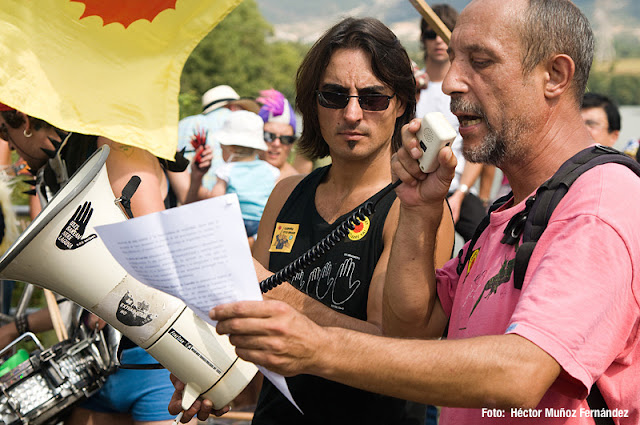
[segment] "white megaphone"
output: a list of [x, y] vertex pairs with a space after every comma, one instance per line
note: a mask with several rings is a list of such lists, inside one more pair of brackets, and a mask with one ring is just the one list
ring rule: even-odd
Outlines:
[[145, 350], [186, 385], [183, 395], [183, 407], [187, 410], [199, 395], [213, 402], [214, 408], [219, 409], [230, 403], [248, 384], [257, 372], [256, 366], [239, 358], [227, 337], [218, 335], [213, 327], [202, 320], [179, 299], [143, 284], [128, 275], [112, 256], [94, 230], [95, 226], [124, 221], [126, 216], [117, 204], [108, 180], [105, 163], [109, 153], [109, 146], [103, 146], [94, 153], [73, 176], [0, 259], [0, 278], [24, 281], [49, 289], [68, 298], [100, 317]]

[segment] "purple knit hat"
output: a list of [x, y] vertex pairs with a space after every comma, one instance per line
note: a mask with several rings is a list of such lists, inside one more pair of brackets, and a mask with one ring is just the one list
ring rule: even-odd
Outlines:
[[270, 122], [278, 122], [291, 125], [295, 135], [296, 129], [296, 118], [293, 109], [288, 101], [281, 92], [274, 89], [260, 91], [260, 97], [257, 98], [257, 102], [263, 104], [258, 114], [262, 118], [265, 123]]

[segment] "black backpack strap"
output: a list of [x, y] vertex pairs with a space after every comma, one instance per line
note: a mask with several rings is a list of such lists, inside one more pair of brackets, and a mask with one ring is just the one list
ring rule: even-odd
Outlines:
[[488, 211], [488, 212], [476, 228], [474, 234], [469, 243], [464, 260], [463, 257], [464, 249], [460, 249], [458, 256], [458, 263], [456, 271], [459, 276], [462, 275], [465, 266], [470, 259], [473, 252], [473, 248], [475, 244], [480, 236], [488, 226], [490, 222], [490, 214], [502, 206], [514, 195], [512, 192], [497, 199], [491, 206]]
[[[594, 383], [588, 396], [587, 397], [587, 402], [590, 410], [607, 411], [609, 410], [608, 406], [601, 393], [596, 383]], [[596, 425], [614, 425], [613, 417], [593, 417]]]
[[561, 200], [566, 194], [571, 186], [583, 173], [596, 166], [607, 163], [618, 163], [626, 166], [640, 176], [640, 164], [615, 149], [597, 145], [579, 152], [563, 164], [551, 178], [539, 187], [534, 197], [530, 198], [527, 202], [531, 202], [531, 208], [524, 220], [522, 228], [522, 243], [517, 250], [514, 267], [514, 286], [521, 290], [529, 261], [537, 242], [546, 228], [553, 212]]

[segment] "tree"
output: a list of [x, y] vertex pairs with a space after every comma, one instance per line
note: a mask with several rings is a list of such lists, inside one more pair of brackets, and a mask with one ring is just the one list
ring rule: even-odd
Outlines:
[[205, 37], [194, 50], [188, 59], [182, 72], [180, 101], [181, 117], [201, 112], [200, 98], [205, 91], [220, 84], [230, 85], [243, 97], [257, 97], [261, 90], [273, 88], [283, 92], [291, 102], [295, 93], [295, 73], [308, 47], [294, 43], [284, 42], [268, 42], [269, 38], [273, 35], [273, 28], [260, 14], [255, 0], [245, 0]]
[[623, 75], [615, 75], [611, 78], [610, 91], [611, 97], [615, 99], [619, 105], [629, 105], [640, 104], [640, 80], [637, 76]]
[[605, 94], [609, 96], [619, 105], [640, 105], [640, 76], [636, 75], [613, 74], [609, 72], [595, 71], [590, 74], [587, 86], [588, 91]]

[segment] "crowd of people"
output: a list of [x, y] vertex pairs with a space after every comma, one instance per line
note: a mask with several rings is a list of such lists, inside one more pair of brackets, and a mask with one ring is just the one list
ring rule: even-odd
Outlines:
[[[351, 424], [410, 425], [508, 423], [593, 424], [593, 411], [616, 413], [612, 423], [627, 425], [640, 423], [640, 265], [640, 241], [635, 213], [640, 205], [640, 178], [622, 164], [603, 164], [581, 174], [559, 204], [533, 252], [520, 288], [514, 281], [514, 260], [523, 241], [504, 242], [533, 200], [537, 189], [573, 156], [595, 144], [615, 146], [622, 126], [618, 107], [605, 95], [585, 92], [595, 46], [589, 22], [570, 0], [473, 0], [460, 14], [448, 4], [433, 5], [434, 12], [453, 33], [449, 44], [423, 19], [420, 40], [424, 53], [424, 68], [417, 67], [391, 29], [375, 18], [346, 18], [329, 28], [311, 48], [297, 70], [295, 103], [271, 87], [252, 97], [242, 97], [228, 84], [214, 87], [202, 94], [202, 112], [179, 121], [175, 161], [160, 160], [148, 152], [98, 136], [70, 133], [0, 103], [0, 136], [28, 165], [36, 177], [38, 199], [44, 206], [81, 164], [103, 144], [112, 148], [106, 164], [113, 193], [120, 193], [133, 174], [142, 178], [128, 214], [135, 217], [230, 193], [236, 193], [259, 281], [287, 266], [357, 213], [360, 219], [337, 245], [315, 261], [304, 262], [287, 282], [264, 293], [264, 301], [213, 306], [210, 315], [220, 333], [228, 334], [240, 357], [284, 375], [298, 411], [272, 383], [259, 375], [232, 404], [253, 410], [253, 424]], [[169, 424], [182, 410], [182, 385], [165, 370], [116, 370], [95, 395], [76, 405], [65, 419], [65, 424]], [[458, 134], [454, 142], [440, 151], [437, 171], [422, 174], [417, 161], [422, 153], [416, 138], [422, 116], [430, 112], [442, 112]], [[53, 326], [48, 309], [43, 309], [0, 327], [0, 349], [27, 331], [41, 332]], [[215, 412], [210, 400], [199, 400], [181, 416], [184, 423], [226, 413], [229, 407]], [[153, 358], [124, 339], [123, 363], [154, 363]], [[487, 226], [476, 232], [497, 192], [508, 194], [506, 203], [490, 212]], [[83, 320], [92, 328], [106, 323], [86, 311]], [[595, 408], [588, 394], [599, 393], [605, 404]], [[496, 169], [503, 175], [499, 190], [493, 182]], [[467, 242], [459, 253], [455, 249], [457, 236]], [[577, 413], [574, 419], [560, 412]]]

